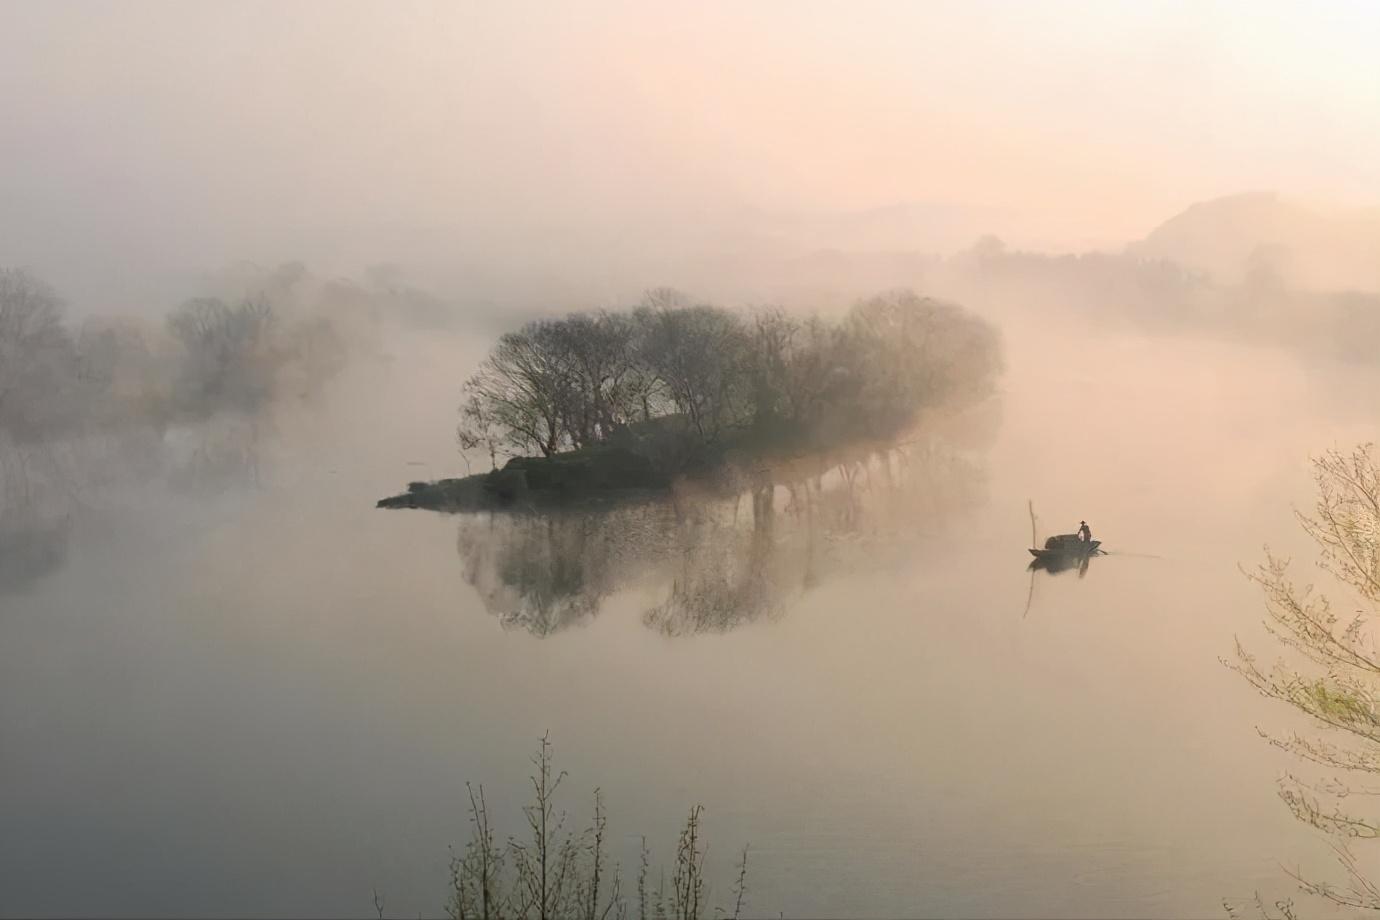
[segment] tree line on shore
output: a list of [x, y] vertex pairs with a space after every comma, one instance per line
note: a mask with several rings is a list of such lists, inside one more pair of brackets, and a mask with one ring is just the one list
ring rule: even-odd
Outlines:
[[[315, 397], [367, 334], [369, 318], [365, 292], [342, 283], [313, 281], [302, 266], [292, 262], [271, 271], [253, 268], [239, 296], [227, 291], [185, 300], [158, 318], [95, 315], [74, 318], [52, 286], [25, 270], [0, 268], [0, 517], [14, 509], [53, 504], [91, 484], [166, 469], [163, 461], [200, 463], [202, 456], [253, 448], [232, 442], [273, 428], [274, 411], [288, 395], [297, 400]], [[198, 445], [187, 455], [189, 438]]]
[[61, 437], [76, 430], [140, 421], [162, 425], [203, 418], [223, 411], [256, 412], [272, 400], [288, 372], [321, 377], [330, 373], [339, 362], [342, 343], [327, 322], [285, 314], [270, 296], [262, 293], [237, 299], [198, 297], [181, 303], [167, 314], [161, 328], [133, 320], [96, 317], [75, 324], [67, 318], [62, 300], [47, 283], [22, 270], [0, 269], [0, 434], [18, 443]]

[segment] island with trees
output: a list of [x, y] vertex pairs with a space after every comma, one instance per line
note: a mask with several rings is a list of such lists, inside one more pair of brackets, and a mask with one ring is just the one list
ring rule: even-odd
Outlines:
[[487, 459], [490, 470], [461, 478], [411, 483], [407, 492], [378, 501], [378, 507], [463, 511], [608, 502], [664, 493], [680, 480], [734, 494], [793, 476], [812, 476], [884, 453], [912, 432], [926, 412], [962, 409], [990, 397], [1003, 364], [996, 328], [960, 306], [899, 290], [858, 302], [837, 320], [795, 316], [777, 308], [737, 311], [695, 303], [677, 291], [651, 291], [637, 308], [535, 320], [502, 336], [464, 387], [457, 438], [463, 455]]

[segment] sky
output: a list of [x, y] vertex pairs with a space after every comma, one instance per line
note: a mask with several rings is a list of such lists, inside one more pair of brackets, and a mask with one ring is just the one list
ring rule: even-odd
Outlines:
[[881, 242], [898, 247], [956, 250], [984, 231], [1036, 249], [1114, 248], [1139, 237], [1194, 201], [1260, 188], [1339, 207], [1380, 205], [1380, 5], [1369, 3], [870, 2], [644, 3], [78, 3], [6, 1], [0, 8], [0, 108], [5, 114], [0, 192], [0, 262], [29, 266], [86, 297], [137, 289], [138, 279], [250, 261], [302, 260], [327, 271], [349, 272], [379, 262], [506, 273], [569, 273], [600, 264], [752, 250], [819, 219], [905, 206], [935, 219]]

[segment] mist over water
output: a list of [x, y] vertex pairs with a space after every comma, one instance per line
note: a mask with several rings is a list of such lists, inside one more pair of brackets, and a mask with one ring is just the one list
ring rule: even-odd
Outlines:
[[[1298, 892], [1282, 867], [1333, 878], [1333, 841], [1290, 814], [1276, 790], [1280, 774], [1299, 765], [1258, 735], [1313, 727], [1218, 660], [1235, 638], [1267, 659], [1257, 564], [1267, 543], [1303, 584], [1318, 574], [1295, 512], [1318, 498], [1309, 459], [1376, 439], [1380, 425], [1380, 9], [1366, 3], [0, 4], [0, 916], [441, 916], [451, 853], [471, 840], [466, 782], [483, 783], [498, 839], [522, 832], [529, 755], [547, 732], [567, 773], [558, 807], [585, 825], [599, 788], [627, 894], [646, 838], [654, 874], [670, 863], [687, 808], [705, 805], [712, 906], [728, 907], [736, 859], [750, 845], [747, 916], [1201, 917], [1258, 891], [1267, 905]], [[524, 433], [492, 411], [530, 380], [521, 361], [554, 359], [543, 423]], [[1087, 521], [1106, 554], [1032, 572], [1029, 548]], [[592, 501], [537, 501], [528, 471], [568, 484], [643, 474], [638, 494], [606, 489]], [[1322, 697], [1375, 724], [1374, 691]], [[505, 453], [559, 455], [479, 480]], [[413, 494], [504, 498], [423, 511]]]
[[[24, 914], [361, 914], [375, 886], [400, 913], [435, 913], [444, 896], [446, 846], [464, 836], [463, 780], [484, 781], [494, 813], [513, 812], [523, 793], [516, 763], [547, 728], [576, 789], [604, 788], [623, 865], [635, 861], [637, 835], [670, 840], [686, 801], [704, 801], [715, 841], [709, 868], [726, 879], [734, 840], [752, 843], [754, 905], [792, 915], [1204, 915], [1225, 896], [1280, 890], [1279, 859], [1325, 865], [1326, 845], [1296, 826], [1271, 794], [1277, 764], [1249, 727], [1268, 713], [1217, 661], [1233, 635], [1258, 629], [1258, 598], [1235, 568], [1293, 537], [1289, 503], [1308, 500], [1308, 453], [1373, 435], [1373, 372], [1301, 360], [1287, 351], [1181, 336], [1159, 337], [1002, 317], [1007, 363], [997, 414], [963, 445], [963, 476], [936, 479], [928, 511], [880, 528], [875, 506], [855, 530], [819, 528], [819, 577], [806, 584], [803, 524], [777, 509], [771, 599], [737, 620], [702, 623], [673, 608], [690, 572], [665, 508], [552, 520], [376, 511], [371, 502], [407, 477], [454, 475], [455, 342], [413, 332], [389, 332], [380, 351], [409, 359], [357, 361], [329, 386], [325, 399], [265, 440], [254, 480], [197, 492], [148, 485], [113, 492], [72, 521], [61, 556], [4, 595], [0, 656], [6, 910]], [[500, 577], [504, 553], [544, 574], [560, 542], [578, 543], [583, 569], [555, 628], [533, 627]], [[1087, 573], [1036, 574], [1028, 613], [1029, 499], [1045, 536], [1087, 519], [1112, 555], [1092, 560]], [[745, 498], [736, 531], [730, 504], [708, 510], [693, 541], [706, 572], [729, 578], [751, 564], [751, 518]]]

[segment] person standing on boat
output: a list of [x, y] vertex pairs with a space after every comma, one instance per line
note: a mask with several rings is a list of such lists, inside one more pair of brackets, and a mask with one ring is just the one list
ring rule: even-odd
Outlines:
[[1091, 543], [1091, 532], [1089, 527], [1085, 521], [1080, 521], [1080, 527], [1078, 533], [1080, 540], [1085, 543]]

